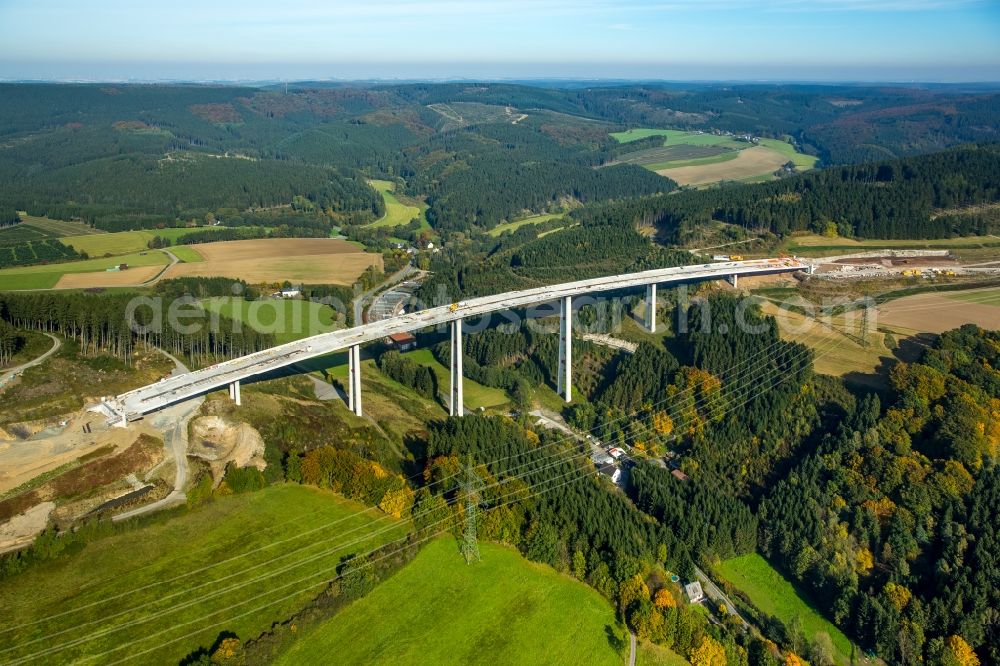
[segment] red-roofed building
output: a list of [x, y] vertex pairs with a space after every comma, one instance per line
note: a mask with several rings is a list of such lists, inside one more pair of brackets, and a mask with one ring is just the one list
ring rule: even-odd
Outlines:
[[400, 351], [406, 351], [417, 346], [416, 338], [411, 334], [407, 332], [402, 332], [389, 335], [387, 339], [388, 343], [396, 347]]

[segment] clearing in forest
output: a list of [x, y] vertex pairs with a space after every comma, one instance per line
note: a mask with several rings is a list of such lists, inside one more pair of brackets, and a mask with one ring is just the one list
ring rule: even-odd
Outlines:
[[528, 561], [511, 548], [481, 542], [481, 561], [470, 566], [463, 560], [454, 538], [443, 538], [430, 542], [412, 562], [328, 621], [300, 637], [276, 663], [284, 665], [324, 662], [334, 655], [340, 664], [568, 664], [620, 665], [626, 656], [612, 647], [609, 634], [617, 625], [614, 608], [598, 593], [584, 584], [543, 565]]
[[830, 636], [836, 653], [834, 657], [840, 666], [847, 666], [851, 661], [852, 647], [849, 639], [834, 625], [826, 619], [803, 598], [789, 582], [760, 555], [754, 553], [723, 561], [718, 570], [729, 582], [746, 595], [757, 608], [767, 615], [776, 617], [787, 626], [797, 619], [807, 640], [811, 644], [817, 634], [826, 633]]
[[280, 283], [286, 280], [296, 283], [351, 285], [370, 265], [382, 269], [382, 255], [363, 252], [357, 245], [342, 240], [317, 238], [298, 239], [263, 239], [199, 244], [196, 251], [204, 258], [203, 262], [178, 264], [167, 271], [166, 278], [172, 278], [188, 276], [241, 278], [249, 283]]
[[369, 226], [374, 227], [391, 227], [409, 224], [415, 218], [421, 220], [421, 229], [431, 229], [424, 216], [425, 206], [406, 204], [400, 202], [395, 193], [395, 182], [385, 180], [369, 180], [370, 185], [381, 194], [385, 203], [386, 212], [384, 216]]
[[681, 185], [704, 185], [726, 180], [740, 180], [770, 173], [778, 169], [789, 160], [785, 155], [764, 146], [755, 146], [739, 151], [734, 158], [723, 161], [716, 161], [690, 166], [681, 166], [657, 169], [656, 173], [670, 178]]

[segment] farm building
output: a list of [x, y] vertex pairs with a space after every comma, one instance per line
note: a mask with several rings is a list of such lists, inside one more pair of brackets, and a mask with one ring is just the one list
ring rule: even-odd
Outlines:
[[407, 332], [402, 332], [389, 335], [387, 339], [388, 343], [396, 347], [400, 351], [406, 351], [415, 348], [417, 344], [416, 338], [411, 334]]

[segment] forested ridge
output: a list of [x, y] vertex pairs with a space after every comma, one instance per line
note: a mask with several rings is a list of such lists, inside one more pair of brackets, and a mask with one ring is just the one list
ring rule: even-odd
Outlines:
[[1000, 224], [996, 219], [978, 215], [940, 215], [939, 211], [1000, 201], [1000, 186], [996, 177], [1000, 170], [1000, 147], [997, 143], [957, 148], [933, 154], [855, 166], [834, 167], [766, 183], [685, 192], [665, 197], [655, 197], [627, 205], [644, 211], [646, 217], [661, 224], [691, 227], [714, 220], [781, 235], [804, 230], [847, 237], [901, 239], [942, 238], [994, 233]]

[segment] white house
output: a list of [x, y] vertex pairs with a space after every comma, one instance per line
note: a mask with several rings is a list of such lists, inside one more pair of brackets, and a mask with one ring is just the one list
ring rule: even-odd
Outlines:
[[705, 599], [702, 587], [699, 581], [694, 581], [687, 584], [684, 589], [690, 603], [698, 603]]

